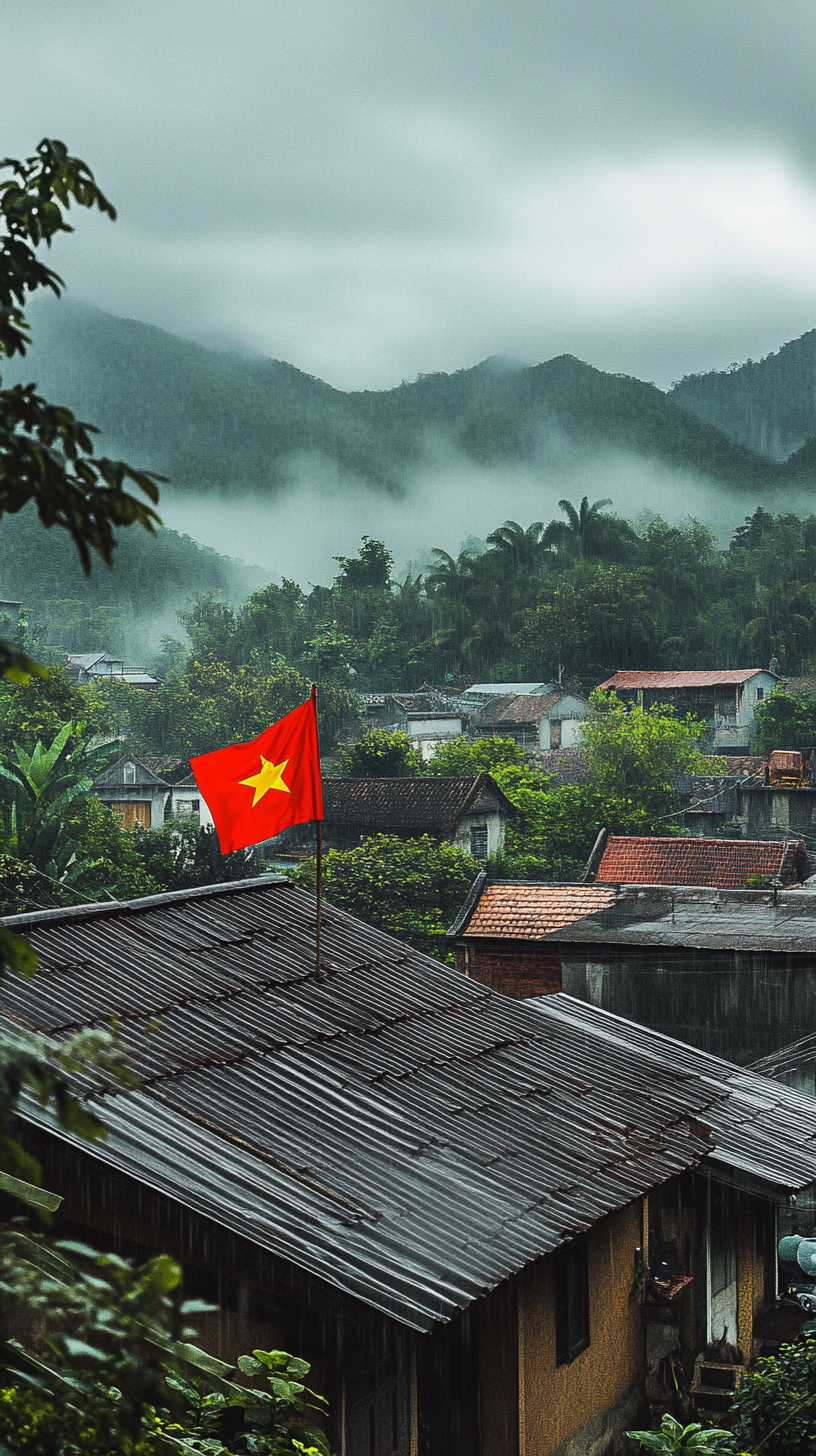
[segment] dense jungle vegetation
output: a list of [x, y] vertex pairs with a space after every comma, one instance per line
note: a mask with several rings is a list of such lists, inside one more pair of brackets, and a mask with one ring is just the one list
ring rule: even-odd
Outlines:
[[[410, 688], [427, 681], [564, 679], [588, 690], [617, 669], [731, 668], [766, 665], [775, 654], [783, 674], [816, 673], [816, 516], [773, 515], [760, 506], [721, 549], [706, 524], [692, 519], [671, 526], [655, 515], [633, 524], [610, 513], [611, 502], [584, 499], [578, 506], [562, 501], [564, 519], [522, 526], [510, 520], [455, 557], [436, 549], [425, 572], [396, 582], [388, 546], [365, 537], [356, 558], [337, 558], [339, 569], [331, 588], [317, 587], [306, 593], [292, 580], [258, 589], [238, 611], [214, 593], [201, 594], [182, 616], [196, 662], [212, 657], [236, 671], [256, 654], [277, 653], [308, 676], [365, 690]], [[180, 671], [191, 647], [179, 639], [167, 638], [157, 668]]]

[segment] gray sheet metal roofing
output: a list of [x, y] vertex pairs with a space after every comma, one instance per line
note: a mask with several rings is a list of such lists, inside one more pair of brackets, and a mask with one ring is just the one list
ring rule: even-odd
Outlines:
[[528, 1003], [549, 1020], [603, 1039], [628, 1051], [634, 1050], [681, 1077], [696, 1076], [713, 1091], [724, 1090], [727, 1095], [713, 1106], [710, 1116], [714, 1145], [706, 1161], [715, 1168], [725, 1168], [790, 1193], [813, 1182], [816, 1159], [816, 1100], [745, 1067], [738, 1067], [698, 1049], [561, 993], [533, 998]]
[[[646, 1030], [628, 1046], [592, 1025], [556, 1017], [484, 987], [331, 907], [325, 910], [322, 970], [314, 970], [314, 899], [284, 881], [262, 880], [121, 903], [11, 917], [3, 923], [26, 931], [41, 958], [34, 982], [6, 981], [3, 996], [7, 1015], [54, 1038], [118, 1015], [128, 1052], [144, 1080], [140, 1090], [107, 1094], [102, 1110], [111, 1135], [90, 1153], [419, 1331], [428, 1329], [536, 1257], [705, 1156], [712, 1144], [707, 1131], [731, 1093], [724, 1081], [663, 1063], [649, 1048], [662, 1039]], [[146, 1035], [146, 1023], [156, 1016], [161, 1027]]]

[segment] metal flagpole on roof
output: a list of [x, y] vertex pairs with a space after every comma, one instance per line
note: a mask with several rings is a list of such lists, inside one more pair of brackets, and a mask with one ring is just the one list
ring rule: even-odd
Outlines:
[[[321, 968], [322, 892], [322, 819], [315, 821], [316, 835], [316, 925], [315, 952], [315, 970], [319, 974]], [[311, 683], [311, 695], [315, 711], [315, 720], [318, 743], [318, 772], [320, 772], [319, 743], [319, 732], [317, 728], [317, 683]]]

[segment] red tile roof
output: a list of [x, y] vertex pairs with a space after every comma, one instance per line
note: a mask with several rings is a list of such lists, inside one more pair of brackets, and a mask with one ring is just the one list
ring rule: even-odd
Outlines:
[[634, 837], [612, 836], [608, 839], [596, 876], [597, 882], [633, 884], [671, 884], [736, 889], [745, 888], [749, 877], [757, 874], [789, 884], [796, 882], [800, 847], [796, 841], [758, 841], [687, 837]]
[[611, 906], [615, 901], [615, 891], [589, 886], [560, 886], [518, 883], [489, 885], [482, 893], [466, 927], [461, 933], [465, 936], [529, 940], [541, 940], [553, 932]]
[[703, 671], [642, 672], [638, 671], [619, 671], [599, 686], [603, 689], [661, 689], [716, 686], [721, 685], [738, 685], [746, 682], [765, 669], [750, 669], [707, 672]]

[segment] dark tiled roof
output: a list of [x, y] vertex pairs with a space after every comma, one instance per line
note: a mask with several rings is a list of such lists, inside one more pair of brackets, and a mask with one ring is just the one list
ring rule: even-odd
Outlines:
[[[132, 754], [125, 754], [94, 778], [94, 790], [117, 787], [142, 787], [147, 786], [168, 787], [166, 780], [150, 766], [151, 761], [142, 759]], [[124, 778], [124, 767], [125, 763], [134, 763], [136, 771], [135, 783], [127, 784]]]
[[431, 776], [388, 778], [329, 777], [323, 780], [324, 817], [326, 822], [338, 825], [358, 825], [384, 832], [391, 830], [446, 834], [451, 833], [462, 816], [488, 806], [513, 814], [515, 809], [487, 772], [474, 777]]
[[628, 884], [648, 884], [707, 885], [723, 888], [743, 889], [749, 876], [760, 875], [785, 883], [795, 883], [798, 877], [797, 841], [752, 841], [739, 839], [727, 840], [697, 837], [647, 837], [609, 836], [596, 876], [596, 882]]
[[611, 906], [615, 900], [615, 890], [592, 886], [567, 886], [527, 883], [500, 883], [485, 886], [465, 927], [459, 933], [469, 937], [478, 937], [541, 940], [555, 931]]
[[743, 684], [766, 669], [753, 669], [718, 671], [711, 672], [699, 671], [642, 672], [625, 670], [617, 672], [600, 686], [603, 690], [614, 689], [660, 689]]
[[[255, 881], [5, 920], [28, 934], [41, 966], [34, 982], [3, 981], [5, 1013], [59, 1042], [79, 1027], [119, 1020], [125, 1049], [143, 1080], [139, 1089], [108, 1091], [101, 1110], [110, 1135], [87, 1152], [415, 1329], [429, 1329], [529, 1262], [714, 1151], [738, 1115], [741, 1135], [731, 1160], [759, 1166], [767, 1150], [766, 1122], [774, 1122], [772, 1182], [799, 1188], [816, 1176], [812, 1103], [786, 1088], [749, 1077], [752, 1100], [739, 1097], [747, 1074], [688, 1048], [683, 1069], [667, 1064], [659, 1035], [640, 1028], [628, 1045], [602, 1011], [582, 1022], [561, 996], [551, 1011], [503, 996], [327, 905], [321, 966], [314, 968], [315, 900], [285, 881]], [[51, 1127], [47, 1114], [30, 1101], [25, 1119]], [[801, 1135], [803, 1105], [808, 1105], [808, 1140]]]
[[514, 695], [499, 696], [490, 700], [478, 709], [476, 719], [480, 727], [532, 723], [536, 724], [549, 714], [550, 709], [559, 701], [561, 693], [548, 693], [546, 694]]

